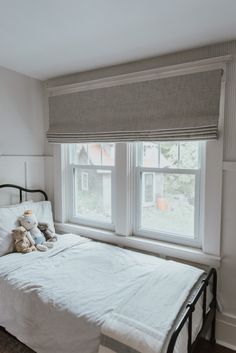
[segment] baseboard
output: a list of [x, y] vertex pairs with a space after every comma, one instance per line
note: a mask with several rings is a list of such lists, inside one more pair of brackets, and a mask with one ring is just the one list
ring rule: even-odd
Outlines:
[[216, 342], [217, 344], [232, 350], [235, 351], [236, 351], [236, 346], [234, 346], [226, 342], [220, 340], [216, 340]]
[[216, 339], [217, 343], [228, 348], [233, 350], [236, 351], [236, 317], [233, 316], [225, 313], [223, 314], [221, 313], [217, 315], [216, 326]]

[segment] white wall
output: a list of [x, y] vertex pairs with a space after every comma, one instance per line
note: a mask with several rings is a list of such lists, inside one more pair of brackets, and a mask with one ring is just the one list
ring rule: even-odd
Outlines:
[[[46, 188], [45, 181], [45, 161], [51, 157], [46, 157], [45, 152], [51, 151], [45, 140], [45, 131], [47, 123], [47, 118], [45, 118], [44, 92], [43, 83], [40, 81], [0, 67], [0, 184], [7, 183], [13, 183], [25, 186]], [[0, 204], [17, 202], [16, 193], [11, 193], [9, 198], [9, 191], [0, 191]], [[50, 173], [46, 179], [50, 180]]]
[[43, 84], [39, 81], [0, 67], [0, 119], [1, 124], [0, 135], [0, 155], [44, 155], [44, 141], [43, 134], [44, 130], [43, 107]]
[[223, 195], [222, 218], [221, 251], [222, 261], [219, 276], [219, 283], [218, 290], [222, 314], [218, 315], [217, 326], [217, 335], [218, 341], [227, 345], [236, 347], [236, 41], [232, 41], [216, 45], [209, 46], [158, 57], [150, 59], [102, 69], [60, 77], [47, 81], [48, 87], [79, 82], [130, 72], [192, 61], [229, 54], [232, 54], [232, 60], [227, 66], [226, 100], [225, 109], [224, 138], [224, 162], [232, 161], [229, 171], [229, 164], [225, 163], [225, 168], [223, 172]]

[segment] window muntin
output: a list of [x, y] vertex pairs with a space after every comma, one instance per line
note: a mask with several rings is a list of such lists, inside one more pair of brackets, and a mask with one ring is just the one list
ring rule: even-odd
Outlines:
[[[137, 144], [137, 158], [135, 178], [136, 180], [136, 207], [134, 219], [135, 221], [135, 234], [172, 242], [189, 243], [193, 245], [200, 245], [200, 229], [199, 225], [200, 219], [200, 195], [201, 163], [200, 158], [201, 142], [165, 142], [153, 143], [145, 142]], [[153, 175], [152, 198], [149, 198], [150, 202], [147, 202], [146, 195], [147, 182], [146, 181], [147, 175]], [[149, 185], [149, 197], [151, 189]]]
[[71, 194], [73, 201], [73, 205], [70, 212], [70, 220], [73, 222], [96, 227], [112, 229], [114, 228], [113, 194], [115, 153], [115, 144], [111, 143], [93, 143], [89, 144], [74, 144], [69, 146], [69, 160], [71, 168], [71, 174], [73, 190]]

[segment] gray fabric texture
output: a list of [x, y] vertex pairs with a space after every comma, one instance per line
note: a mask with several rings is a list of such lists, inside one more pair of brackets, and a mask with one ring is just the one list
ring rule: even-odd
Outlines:
[[154, 140], [216, 139], [217, 138], [219, 113], [221, 78], [221, 70], [213, 70], [211, 71], [189, 74], [167, 78], [91, 90], [49, 97], [49, 114], [50, 126], [47, 136], [50, 142], [66, 143], [73, 142], [123, 141]]

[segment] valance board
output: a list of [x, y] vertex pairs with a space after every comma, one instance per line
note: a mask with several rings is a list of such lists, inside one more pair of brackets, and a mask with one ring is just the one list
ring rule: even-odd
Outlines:
[[175, 75], [171, 77], [143, 80], [139, 82], [135, 82], [92, 89], [81, 90], [65, 94], [49, 96], [49, 117], [50, 127], [47, 135], [49, 142], [60, 143], [139, 141], [178, 140], [199, 140], [216, 139], [218, 135], [218, 127], [220, 103], [222, 69], [218, 68], [207, 71]]

